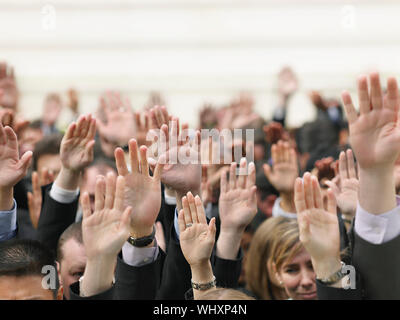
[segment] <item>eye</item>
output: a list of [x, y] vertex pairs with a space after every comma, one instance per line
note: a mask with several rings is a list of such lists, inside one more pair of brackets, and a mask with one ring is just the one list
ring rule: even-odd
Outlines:
[[285, 269], [285, 272], [290, 274], [294, 274], [294, 273], [298, 272], [298, 268], [290, 267], [289, 267]]
[[75, 278], [79, 278], [83, 276], [83, 272], [76, 272], [71, 275]]

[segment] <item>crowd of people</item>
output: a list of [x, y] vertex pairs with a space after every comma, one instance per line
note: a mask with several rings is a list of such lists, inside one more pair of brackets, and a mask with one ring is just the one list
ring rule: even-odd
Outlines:
[[[357, 79], [358, 109], [347, 91], [339, 98], [324, 97], [317, 91], [310, 92], [309, 97], [317, 111], [316, 119], [298, 128], [288, 128], [285, 121], [289, 102], [298, 89], [298, 79], [290, 68], [284, 67], [278, 75], [278, 102], [271, 121], [267, 121], [255, 111], [252, 95], [244, 94], [223, 106], [206, 105], [200, 110], [198, 127], [191, 130], [177, 115], [170, 115], [161, 95], [153, 92], [145, 107], [133, 109], [129, 100], [113, 90], [100, 95], [98, 108], [89, 114], [80, 114], [79, 92], [72, 89], [67, 92], [67, 104], [58, 93], [49, 93], [44, 102], [42, 118], [31, 121], [23, 118], [18, 107], [19, 92], [13, 68], [5, 63], [0, 63], [0, 299], [143, 300], [167, 299], [171, 300], [255, 300], [376, 299], [400, 299], [399, 255], [396, 250], [400, 247], [400, 212], [397, 195], [400, 190], [400, 154], [399, 93], [396, 79], [391, 76], [383, 87], [377, 72]], [[254, 129], [254, 138], [249, 147], [241, 141], [232, 141], [231, 148], [240, 147], [240, 157], [227, 162], [210, 143], [203, 149], [203, 141], [212, 139], [201, 134], [202, 129], [229, 130]], [[59, 124], [62, 110], [68, 110], [68, 124]], [[155, 132], [161, 133], [155, 144], [148, 137]], [[164, 148], [154, 151], [154, 145], [159, 146], [164, 138]], [[216, 157], [221, 161], [207, 161]], [[170, 161], [177, 154], [177, 161]]]

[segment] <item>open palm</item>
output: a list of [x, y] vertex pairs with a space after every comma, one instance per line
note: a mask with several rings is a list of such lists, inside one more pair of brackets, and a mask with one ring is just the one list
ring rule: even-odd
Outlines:
[[349, 93], [344, 91], [342, 97], [349, 122], [350, 134], [350, 143], [355, 153], [361, 168], [369, 168], [373, 166], [382, 166], [393, 163], [397, 158], [400, 152], [400, 127], [398, 122], [399, 98], [397, 83], [394, 78], [388, 78], [387, 93], [385, 99], [383, 96], [378, 73], [375, 73], [370, 76], [371, 86], [370, 93], [368, 90], [368, 82], [365, 76], [359, 78], [358, 85], [358, 93], [360, 109], [360, 115], [358, 116]]
[[336, 257], [339, 255], [340, 245], [340, 238], [337, 214], [336, 213], [336, 201], [332, 191], [328, 190], [328, 205], [327, 210], [324, 209], [321, 191], [316, 177], [311, 177], [310, 173], [306, 173], [303, 177], [304, 183], [299, 177], [296, 181], [295, 186], [295, 202], [300, 232], [300, 239], [306, 249], [314, 259], [320, 261], [325, 258]]
[[117, 182], [115, 187], [115, 177], [111, 172], [107, 177], [107, 183], [102, 176], [96, 181], [95, 202], [95, 210], [93, 214], [91, 213], [89, 197], [86, 192], [82, 199], [83, 218], [82, 227], [84, 244], [88, 258], [96, 257], [100, 255], [108, 257], [112, 257], [116, 256], [129, 236], [129, 221], [132, 208], [124, 206], [123, 194], [125, 186], [125, 181], [123, 177], [118, 177]]
[[81, 116], [76, 123], [72, 123], [68, 128], [66, 133], [63, 138], [60, 149], [60, 156], [64, 167], [76, 171], [80, 171], [93, 161], [93, 148], [95, 141], [94, 141], [96, 130], [96, 120], [90, 115]]
[[12, 187], [25, 176], [32, 157], [32, 151], [27, 151], [20, 159], [19, 157], [18, 144], [17, 137], [14, 131], [9, 127], [3, 127], [0, 122], [0, 187]]
[[[149, 167], [147, 159], [147, 146], [140, 146], [140, 162], [139, 158], [137, 142], [134, 138], [129, 141], [129, 152], [130, 156], [131, 172], [127, 168], [123, 150], [119, 148], [115, 150], [115, 155], [118, 174], [126, 178], [126, 184], [124, 194], [124, 198], [125, 204], [132, 207], [134, 211], [131, 217], [131, 226], [135, 237], [145, 236], [150, 234], [161, 207], [161, 189], [160, 176], [162, 171], [163, 165], [157, 162], [153, 177], [149, 173]], [[141, 234], [143, 232], [146, 234]]]
[[250, 163], [248, 176], [243, 174], [247, 167], [246, 159], [242, 159], [240, 166], [241, 174], [237, 179], [236, 176], [236, 163], [231, 163], [229, 178], [229, 183], [227, 180], [226, 174], [221, 175], [221, 192], [219, 200], [219, 209], [221, 221], [221, 227], [225, 230], [229, 229], [236, 230], [246, 227], [252, 220], [257, 212], [256, 192], [255, 181], [255, 170], [254, 163]]

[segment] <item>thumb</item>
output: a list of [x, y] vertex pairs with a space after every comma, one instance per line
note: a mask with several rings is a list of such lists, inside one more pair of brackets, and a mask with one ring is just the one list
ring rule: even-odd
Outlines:
[[268, 164], [264, 164], [263, 167], [264, 173], [268, 180], [270, 180], [271, 174], [272, 176], [271, 168]]
[[216, 221], [214, 216], [210, 221], [208, 227], [208, 233], [207, 235], [210, 240], [215, 241], [216, 229]]
[[32, 159], [33, 154], [32, 151], [26, 151], [21, 158], [18, 163], [18, 168], [22, 170], [24, 173], [25, 174], [29, 167]]

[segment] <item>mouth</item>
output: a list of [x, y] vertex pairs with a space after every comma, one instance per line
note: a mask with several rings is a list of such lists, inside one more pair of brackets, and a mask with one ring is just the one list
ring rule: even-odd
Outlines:
[[301, 300], [309, 300], [316, 299], [317, 297], [317, 293], [315, 290], [314, 292], [304, 293], [299, 293], [299, 296]]

